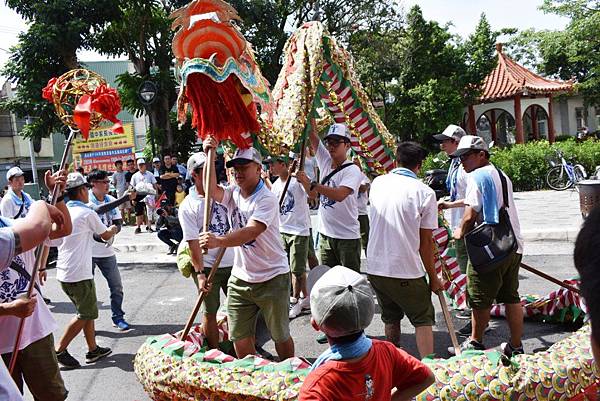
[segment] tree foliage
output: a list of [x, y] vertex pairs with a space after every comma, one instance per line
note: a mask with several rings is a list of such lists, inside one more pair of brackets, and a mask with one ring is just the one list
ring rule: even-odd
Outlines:
[[19, 44], [12, 48], [10, 58], [1, 73], [19, 86], [15, 98], [5, 101], [2, 106], [13, 112], [20, 118], [31, 116], [35, 118], [33, 124], [25, 127], [23, 135], [35, 137], [45, 137], [62, 126], [55, 114], [52, 105], [42, 99], [41, 93], [50, 78], [58, 76], [71, 69], [79, 67], [76, 54], [78, 49], [90, 49], [93, 30], [114, 17], [114, 10], [110, 6], [113, 0], [82, 0], [75, 2], [66, 0], [41, 1], [37, 0], [7, 0], [6, 4], [30, 23], [28, 31], [19, 35]]
[[532, 66], [541, 74], [565, 80], [576, 78], [578, 91], [583, 94], [587, 103], [596, 105], [600, 105], [600, 35], [600, 5], [598, 1], [588, 0], [545, 0], [542, 6], [544, 11], [566, 17], [571, 20], [563, 31], [551, 30], [536, 31], [532, 29], [520, 32], [510, 43], [510, 52], [515, 58]]

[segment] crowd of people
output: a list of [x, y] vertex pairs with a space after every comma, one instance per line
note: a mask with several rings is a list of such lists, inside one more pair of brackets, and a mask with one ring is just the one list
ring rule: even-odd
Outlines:
[[[523, 246], [510, 178], [491, 164], [489, 147], [480, 137], [467, 135], [462, 128], [452, 125], [434, 138], [451, 158], [447, 182], [449, 199], [437, 199], [434, 191], [418, 179], [427, 151], [415, 142], [401, 142], [396, 149], [396, 168], [386, 174], [368, 177], [358, 160], [349, 160], [351, 132], [345, 124], [332, 124], [322, 141], [313, 130], [303, 168], [293, 169], [295, 154], [282, 154], [264, 160], [256, 148], [240, 149], [224, 165], [230, 173], [226, 181], [203, 152], [193, 154], [184, 167], [174, 157], [154, 158], [150, 170], [142, 159], [117, 161], [111, 179], [106, 171], [94, 170], [85, 177], [79, 172], [46, 174], [46, 186], [60, 188], [55, 207], [42, 202], [34, 202], [23, 190], [23, 173], [18, 167], [8, 171], [9, 190], [0, 203], [1, 264], [0, 281], [0, 353], [8, 362], [20, 318], [28, 316], [13, 378], [21, 391], [25, 381], [37, 400], [63, 400], [67, 394], [57, 366], [79, 368], [79, 360], [68, 352], [69, 343], [83, 330], [88, 348], [84, 361], [92, 364], [112, 351], [95, 343], [94, 321], [98, 318], [94, 274], [97, 267], [108, 283], [113, 324], [120, 330], [130, 329], [123, 308], [123, 287], [112, 242], [124, 223], [135, 216], [135, 233], [151, 232], [155, 216], [159, 238], [168, 245], [169, 252], [188, 255], [190, 274], [198, 291], [207, 293], [201, 312], [202, 328], [209, 348], [219, 347], [217, 312], [223, 304], [228, 316], [229, 337], [238, 358], [258, 353], [262, 344], [257, 340], [257, 321], [263, 321], [281, 360], [297, 355], [289, 321], [310, 310], [312, 326], [323, 334], [319, 338], [330, 346], [316, 361], [301, 390], [300, 400], [409, 399], [434, 382], [433, 373], [416, 358], [399, 349], [401, 320], [406, 316], [413, 326], [420, 357], [436, 352], [432, 328], [436, 319], [431, 295], [444, 289], [444, 280], [436, 275], [433, 230], [438, 228], [440, 210], [450, 209], [450, 224], [460, 268], [468, 277], [467, 293], [471, 320], [460, 332], [466, 337], [460, 349], [482, 350], [493, 302], [505, 303], [510, 336], [500, 347], [508, 357], [524, 352], [522, 342], [523, 322], [518, 275]], [[57, 326], [44, 302], [39, 302], [37, 289], [29, 300], [20, 297], [30, 280], [35, 258], [32, 249], [39, 243], [58, 247], [57, 280], [77, 311], [56, 345], [52, 335]], [[518, 244], [489, 271], [478, 269], [469, 258], [465, 239], [475, 226], [496, 223], [505, 210]], [[597, 247], [578, 240], [575, 265], [590, 278], [583, 294], [593, 299]], [[370, 339], [364, 334], [375, 314], [375, 297], [380, 308], [386, 342]], [[330, 268], [308, 293], [307, 274], [320, 263]], [[590, 226], [600, 215], [597, 209], [581, 232], [598, 242], [598, 225]], [[210, 190], [213, 198], [207, 232], [204, 219], [205, 194]], [[310, 210], [318, 205], [318, 226], [314, 236]], [[203, 142], [204, 152], [219, 146], [211, 136]], [[213, 280], [208, 282], [209, 270], [219, 260]], [[17, 394], [9, 386], [0, 385], [0, 392]], [[593, 324], [596, 352], [600, 332]], [[109, 183], [116, 188], [116, 197], [109, 195]], [[46, 272], [42, 266], [39, 281], [45, 280]], [[361, 252], [366, 256], [366, 265], [361, 266]], [[598, 308], [591, 306], [592, 322]]]

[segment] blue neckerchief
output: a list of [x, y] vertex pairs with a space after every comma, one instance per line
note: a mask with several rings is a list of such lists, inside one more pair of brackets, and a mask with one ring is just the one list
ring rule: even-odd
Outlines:
[[473, 171], [471, 174], [482, 196], [482, 206], [483, 222], [489, 224], [499, 224], [499, 209], [497, 201], [497, 192], [491, 172], [481, 168]]
[[408, 169], [403, 167], [399, 167], [392, 170], [392, 173], [411, 178], [417, 179], [417, 175], [412, 171]]
[[0, 228], [12, 227], [13, 223], [12, 219], [10, 219], [0, 216]]
[[[110, 202], [110, 198], [106, 194], [104, 197], [102, 203], [100, 203], [100, 202], [93, 193], [92, 191], [89, 191], [89, 197], [92, 203], [96, 205], [101, 205], [101, 204]], [[111, 220], [115, 218], [117, 215], [117, 210], [118, 209], [114, 208], [105, 213], [106, 214], [110, 216]]]
[[88, 209], [92, 209], [89, 206], [82, 202], [77, 200], [69, 200], [66, 204], [67, 207], [83, 207]]
[[330, 348], [320, 355], [312, 366], [311, 372], [328, 361], [333, 360], [339, 360], [356, 358], [365, 354], [372, 348], [372, 340], [366, 337], [367, 336], [363, 333], [358, 339], [353, 342], [345, 344], [334, 344], [330, 346]]
[[451, 201], [455, 201], [457, 198], [457, 184], [459, 171], [461, 163], [459, 158], [453, 158], [451, 162], [446, 180], [446, 185], [447, 189], [450, 194]]
[[26, 211], [29, 209], [33, 202], [33, 200], [30, 195], [23, 191], [21, 191], [22, 199], [11, 189], [13, 188], [9, 188], [8, 193], [10, 194], [13, 201], [19, 208], [24, 202], [24, 208]]

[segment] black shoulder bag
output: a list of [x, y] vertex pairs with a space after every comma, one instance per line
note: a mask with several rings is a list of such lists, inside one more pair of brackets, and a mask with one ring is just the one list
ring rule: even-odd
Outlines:
[[349, 162], [338, 167], [332, 171], [326, 176], [322, 179], [321, 184], [322, 185], [326, 185], [333, 176], [342, 170], [350, 166], [354, 165], [354, 163], [350, 162]]
[[506, 179], [501, 171], [496, 167], [502, 184], [503, 204], [499, 211], [499, 220], [498, 224], [492, 224], [482, 223], [465, 235], [465, 242], [468, 256], [475, 270], [479, 273], [485, 273], [493, 271], [501, 265], [505, 260], [517, 250], [518, 246], [516, 239], [507, 210], [509, 206], [507, 184]]

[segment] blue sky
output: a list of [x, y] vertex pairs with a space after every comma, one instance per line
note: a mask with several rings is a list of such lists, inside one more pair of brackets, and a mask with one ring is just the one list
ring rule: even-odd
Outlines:
[[[506, 27], [514, 27], [520, 29], [525, 29], [533, 27], [539, 29], [562, 29], [568, 21], [567, 19], [544, 13], [538, 9], [543, 0], [401, 0], [402, 5], [406, 11], [415, 4], [420, 4], [426, 19], [433, 19], [443, 24], [452, 23], [451, 31], [464, 37], [468, 36], [474, 29], [482, 12], [485, 12], [494, 30]], [[26, 23], [12, 10], [5, 5], [4, 1], [0, 0], [0, 66], [4, 65], [8, 57], [7, 50], [17, 42], [17, 36], [19, 32], [26, 29]], [[93, 52], [81, 52], [79, 56], [81, 60], [88, 61], [101, 60], [105, 58]]]

